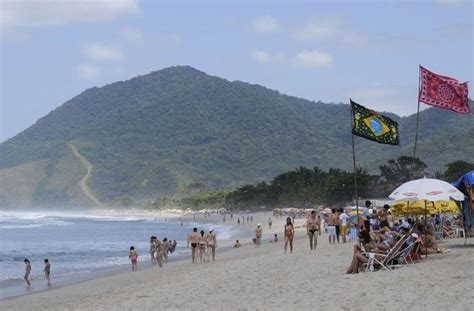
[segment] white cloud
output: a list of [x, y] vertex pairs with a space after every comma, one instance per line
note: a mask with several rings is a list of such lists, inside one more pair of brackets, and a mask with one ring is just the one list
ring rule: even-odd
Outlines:
[[271, 16], [267, 15], [268, 16], [264, 16], [254, 19], [252, 22], [252, 28], [255, 32], [260, 33], [272, 33], [277, 31], [279, 27], [279, 25], [276, 19]]
[[89, 58], [94, 61], [120, 61], [123, 57], [123, 53], [119, 48], [100, 44], [89, 44], [85, 46], [84, 45], [83, 50], [84, 54]]
[[0, 17], [2, 27], [39, 27], [61, 25], [74, 22], [93, 22], [98, 21], [111, 20], [122, 15], [138, 13], [139, 9], [138, 0], [112, 0], [108, 1], [88, 0], [50, 0], [46, 1], [20, 0], [2, 0], [1, 19]]
[[435, 2], [438, 4], [448, 6], [456, 6], [462, 4], [466, 4], [472, 1], [470, 0], [436, 0]]
[[332, 55], [326, 52], [322, 52], [317, 50], [305, 50], [295, 55], [292, 60], [292, 64], [296, 67], [305, 68], [326, 68], [331, 66], [333, 59]]
[[252, 57], [259, 63], [267, 63], [270, 61], [271, 57], [269, 53], [265, 51], [259, 50], [257, 50], [252, 53]]
[[339, 31], [337, 23], [333, 21], [312, 21], [308, 23], [302, 28], [294, 32], [292, 36], [295, 40], [302, 41], [317, 41], [328, 38], [335, 35]]
[[144, 37], [143, 33], [140, 29], [131, 27], [127, 27], [120, 30], [120, 36], [127, 41], [133, 43], [141, 43], [144, 41]]
[[101, 74], [101, 70], [100, 67], [94, 65], [86, 64], [82, 64], [78, 66], [77, 65], [77, 70], [79, 77], [88, 80], [94, 79], [98, 78]]

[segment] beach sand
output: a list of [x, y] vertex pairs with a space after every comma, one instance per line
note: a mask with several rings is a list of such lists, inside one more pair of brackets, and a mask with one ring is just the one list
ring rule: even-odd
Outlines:
[[[250, 231], [259, 221], [265, 230], [261, 249], [256, 249], [245, 238], [243, 248], [217, 252], [217, 260], [211, 263], [191, 264], [190, 260], [168, 263], [163, 268], [153, 267], [139, 271], [110, 276], [9, 299], [0, 302], [1, 310], [210, 310], [425, 310], [472, 310], [474, 302], [474, 243], [470, 239], [467, 246], [463, 246], [464, 239], [447, 240], [440, 246], [451, 248], [451, 253], [430, 256], [421, 263], [400, 268], [390, 272], [361, 273], [356, 275], [346, 275], [345, 271], [350, 262], [354, 243], [329, 245], [325, 233], [320, 237], [317, 250], [310, 252], [304, 228], [297, 229], [294, 254], [283, 254], [283, 220], [274, 221], [272, 230], [268, 230], [267, 220], [270, 214], [260, 213], [254, 216], [253, 224], [245, 225]], [[279, 243], [268, 243], [274, 232], [279, 232]], [[301, 225], [304, 220], [297, 220], [296, 225]]]

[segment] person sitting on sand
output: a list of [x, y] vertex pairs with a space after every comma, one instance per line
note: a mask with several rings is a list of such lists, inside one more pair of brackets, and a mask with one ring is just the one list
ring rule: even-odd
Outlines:
[[240, 240], [236, 240], [235, 244], [232, 246], [235, 248], [240, 248], [241, 246], [240, 242], [238, 241]]
[[307, 234], [309, 238], [310, 250], [315, 250], [317, 245], [318, 236], [321, 235], [321, 223], [320, 219], [316, 217], [316, 211], [311, 211], [311, 214], [306, 223]]
[[278, 236], [275, 232], [274, 237], [273, 239], [269, 241], [270, 243], [274, 242], [278, 242]]
[[422, 255], [431, 254], [436, 254], [442, 252], [438, 249], [438, 245], [435, 237], [431, 229], [430, 228], [426, 228], [424, 233], [422, 236], [422, 247], [420, 248], [420, 252]]
[[137, 267], [138, 255], [137, 251], [136, 251], [134, 246], [132, 246], [130, 247], [129, 256], [130, 261], [131, 259], [132, 271], [137, 271]]
[[354, 274], [359, 272], [359, 269], [363, 264], [368, 262], [367, 252], [376, 253], [374, 254], [381, 253], [385, 253], [385, 251], [377, 249], [375, 245], [371, 239], [369, 232], [362, 227], [359, 233], [359, 240], [362, 245], [362, 249], [359, 245], [355, 245], [354, 248], [353, 255], [351, 263], [346, 272], [348, 274]]
[[289, 216], [286, 220], [286, 223], [284, 227], [285, 244], [284, 245], [285, 254], [287, 253], [287, 249], [288, 243], [290, 246], [290, 252], [291, 254], [293, 250], [293, 246], [294, 232], [295, 234], [294, 227], [292, 221], [290, 217]]
[[260, 247], [262, 234], [263, 232], [260, 224], [258, 224], [256, 229], [255, 232], [255, 247], [258, 248]]
[[[204, 230], [201, 230], [198, 242], [199, 250], [199, 255], [200, 261], [202, 264], [203, 260], [203, 257], [206, 251], [206, 243], [207, 243]], [[204, 262], [206, 262], [205, 258], [204, 257]]]
[[26, 282], [29, 287], [31, 284], [29, 280], [29, 276], [31, 272], [31, 265], [30, 261], [26, 258], [24, 260], [25, 266], [25, 270], [24, 279]]
[[206, 237], [207, 243], [207, 259], [208, 263], [210, 260], [211, 254], [213, 262], [215, 259], [215, 252], [217, 245], [216, 234], [214, 233], [214, 229], [215, 228], [211, 227], [209, 228], [209, 232]]
[[191, 243], [192, 253], [192, 263], [195, 263], [196, 257], [196, 249], [198, 245], [200, 237], [199, 233], [197, 231], [199, 230], [195, 227], [194, 226], [193, 231], [189, 237], [190, 245]]

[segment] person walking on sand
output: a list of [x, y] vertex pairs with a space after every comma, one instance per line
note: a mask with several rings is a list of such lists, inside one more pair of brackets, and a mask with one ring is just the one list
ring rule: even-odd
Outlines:
[[318, 236], [321, 235], [321, 224], [320, 219], [318, 219], [316, 215], [316, 211], [312, 211], [310, 216], [307, 221], [306, 227], [308, 236], [309, 238], [310, 250], [316, 250], [317, 244]]
[[272, 223], [272, 217], [269, 217], [268, 222], [269, 229], [271, 229]]
[[209, 228], [209, 232], [207, 235], [207, 239], [206, 237], [207, 243], [207, 261], [210, 262], [210, 258], [212, 254], [212, 261], [215, 261], [215, 252], [217, 245], [216, 235], [214, 232], [214, 228], [212, 227]]
[[195, 263], [196, 257], [196, 249], [198, 245], [200, 236], [196, 227], [194, 227], [192, 232], [189, 238], [191, 246], [192, 252], [192, 263]]
[[162, 242], [162, 244], [164, 248], [163, 257], [165, 262], [167, 262], [168, 258], [169, 251], [170, 249], [170, 245], [167, 238], [165, 237]]
[[294, 232], [295, 234], [294, 227], [292, 221], [290, 217], [287, 217], [285, 226], [284, 227], [285, 244], [284, 246], [285, 254], [287, 253], [287, 249], [288, 243], [290, 246], [290, 252], [291, 254], [293, 250], [293, 246]]
[[153, 265], [156, 264], [156, 259], [155, 255], [156, 249], [156, 237], [152, 236], [151, 236], [150, 240], [150, 244], [149, 251], [151, 258], [151, 262]]
[[164, 243], [162, 243], [156, 236], [155, 239], [155, 246], [156, 244], [155, 250], [155, 254], [154, 252], [156, 262], [158, 263], [159, 267], [161, 267], [163, 266], [163, 262], [164, 254], [166, 250]]
[[26, 282], [29, 287], [31, 284], [29, 280], [29, 278], [31, 271], [31, 266], [30, 262], [26, 257], [24, 260], [25, 266], [25, 270], [24, 279]]
[[[199, 245], [199, 255], [200, 261], [202, 264], [203, 260], [203, 257], [206, 252], [206, 242], [207, 244], [205, 233], [203, 229], [202, 231], [201, 229], [198, 243]], [[204, 257], [204, 262], [206, 262], [205, 258]]]
[[343, 211], [345, 210], [341, 210], [341, 212], [339, 216], [340, 228], [340, 235], [341, 233], [343, 243], [346, 243], [348, 230], [348, 223], [349, 217], [346, 212]]
[[45, 278], [47, 281], [48, 286], [51, 286], [50, 277], [50, 270], [51, 266], [48, 259], [44, 259], [44, 266], [45, 264], [43, 271], [45, 275]]
[[239, 227], [240, 225], [240, 217], [239, 216], [237, 223]]
[[335, 244], [336, 240], [336, 223], [337, 219], [336, 214], [336, 209], [334, 208], [330, 211], [333, 212], [329, 215], [328, 220], [328, 225], [327, 230], [329, 238], [329, 243], [331, 244]]
[[259, 248], [261, 244], [262, 230], [261, 226], [262, 225], [258, 224], [256, 229], [255, 232], [255, 248]]
[[137, 271], [138, 254], [134, 246], [132, 246], [130, 247], [129, 256], [130, 261], [131, 259], [132, 271]]

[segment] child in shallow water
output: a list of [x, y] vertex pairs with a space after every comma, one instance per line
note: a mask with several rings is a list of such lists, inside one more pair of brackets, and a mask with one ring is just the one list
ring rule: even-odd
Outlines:
[[138, 254], [133, 245], [132, 247], [131, 245], [129, 254], [129, 258], [131, 261], [132, 267], [132, 271], [137, 271], [137, 268]]
[[44, 259], [44, 264], [45, 264], [44, 268], [45, 278], [47, 280], [48, 286], [51, 286], [50, 279], [50, 270], [51, 266], [48, 259]]
[[29, 287], [31, 284], [29, 280], [29, 276], [31, 271], [31, 266], [30, 261], [26, 258], [24, 259], [25, 267], [25, 272], [24, 279], [26, 282]]

